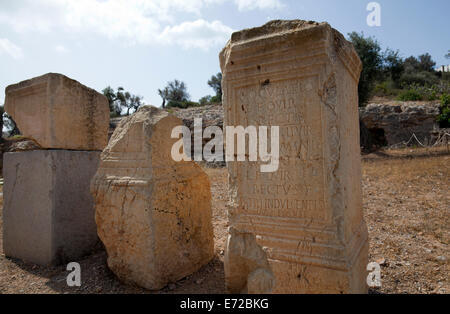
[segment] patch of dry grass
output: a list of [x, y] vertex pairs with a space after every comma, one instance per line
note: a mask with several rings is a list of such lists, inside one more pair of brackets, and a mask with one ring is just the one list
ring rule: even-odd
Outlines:
[[450, 239], [450, 159], [449, 155], [410, 158], [401, 154], [406, 152], [395, 152], [389, 156], [381, 159], [367, 159], [363, 164], [363, 195], [365, 214], [369, 229], [370, 241], [370, 256], [372, 261], [386, 259], [383, 269], [383, 292], [432, 293], [450, 293], [449, 270], [449, 253], [448, 246]]

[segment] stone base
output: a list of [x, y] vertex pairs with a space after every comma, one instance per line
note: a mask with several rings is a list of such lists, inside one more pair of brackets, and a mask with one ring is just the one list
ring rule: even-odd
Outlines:
[[100, 152], [56, 150], [37, 150], [33, 151], [9, 153], [4, 154], [3, 169], [4, 180], [3, 235], [3, 242], [4, 252], [6, 256], [41, 265], [54, 265], [71, 262], [91, 252], [98, 242], [93, 201], [89, 188], [91, 179], [97, 170], [100, 156]]
[[[368, 273], [366, 269], [368, 262], [368, 250], [367, 231], [363, 228], [360, 235], [356, 235], [352, 242], [342, 246], [331, 243], [324, 245], [317, 243], [297, 242], [309, 247], [309, 251], [295, 254], [289, 254], [287, 242], [282, 242], [285, 246], [282, 255], [278, 249], [271, 249], [264, 245], [264, 236], [258, 236], [258, 240], [255, 234], [237, 231], [231, 226], [225, 254], [225, 281], [227, 291], [232, 294], [242, 293], [247, 294], [265, 294], [269, 293], [280, 294], [365, 294], [369, 291], [366, 281]], [[318, 249], [332, 258], [317, 258]], [[327, 248], [332, 250], [326, 251]]]
[[277, 280], [272, 293], [277, 294], [289, 294], [293, 293], [300, 294], [368, 294], [368, 287], [366, 281], [368, 273], [366, 270], [367, 265], [368, 247], [368, 242], [365, 242], [355, 261], [351, 261], [346, 269], [336, 269], [319, 265], [300, 264], [282, 261], [270, 261], [271, 268]]

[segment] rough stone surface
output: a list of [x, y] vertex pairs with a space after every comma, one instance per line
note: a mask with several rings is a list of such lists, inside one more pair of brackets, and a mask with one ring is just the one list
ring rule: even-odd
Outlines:
[[31, 139], [24, 138], [16, 141], [11, 141], [11, 143], [7, 151], [10, 152], [30, 151], [35, 150], [40, 150], [42, 149], [37, 142]]
[[[195, 107], [183, 109], [178, 108], [174, 108], [164, 109], [168, 112], [174, 115], [182, 120], [184, 125], [189, 128], [192, 136], [191, 141], [192, 145], [191, 149], [191, 156], [194, 156], [195, 152], [193, 142], [194, 144], [194, 119], [198, 118], [202, 119], [202, 134], [206, 128], [212, 126], [216, 126], [222, 129], [223, 127], [223, 108], [221, 104], [219, 105], [208, 105], [200, 107]], [[112, 135], [113, 132], [123, 118], [122, 116], [117, 118], [112, 118], [110, 121], [110, 129], [109, 133]], [[209, 166], [218, 167], [225, 167], [225, 161], [215, 161], [213, 162], [209, 162], [205, 163]], [[211, 140], [208, 138], [203, 138], [202, 147], [202, 151], [207, 142]]]
[[[182, 120], [184, 125], [190, 129], [191, 135], [191, 141], [192, 145], [191, 156], [195, 156], [194, 136], [195, 136], [194, 119], [202, 119], [202, 134], [204, 133], [205, 129], [211, 126], [216, 126], [223, 130], [223, 107], [220, 105], [207, 106], [195, 108], [179, 109], [173, 110], [173, 114]], [[225, 167], [225, 155], [223, 154], [222, 161], [207, 162], [206, 164], [210, 166], [214, 166]], [[210, 140], [210, 138], [202, 137], [202, 141], [201, 152], [203, 152], [204, 147]]]
[[[360, 108], [360, 117], [366, 127], [369, 131], [371, 136], [379, 146], [400, 144], [404, 142], [408, 142], [415, 133], [418, 140], [425, 145], [430, 143], [432, 135], [432, 131], [439, 128], [437, 118], [440, 113], [440, 103], [423, 104], [409, 103], [400, 103], [398, 104], [368, 104], [365, 108]], [[415, 141], [411, 143], [417, 145]]]
[[90, 193], [89, 184], [97, 169], [101, 152], [88, 152], [57, 150], [33, 150], [35, 151], [4, 153], [3, 176], [4, 174], [3, 243], [5, 255], [40, 265], [55, 265], [75, 261], [79, 258], [92, 252], [99, 240], [97, 236], [94, 214], [93, 198]]
[[234, 33], [220, 56], [223, 79], [224, 126], [280, 126], [280, 164], [277, 173], [260, 173], [261, 162], [228, 162], [230, 186], [229, 223], [230, 230], [225, 257], [225, 278], [228, 291], [235, 293], [363, 293], [368, 291], [366, 286], [368, 250], [367, 229], [362, 210], [360, 150], [357, 89], [361, 63], [353, 48], [342, 35], [325, 23], [298, 21], [272, 21], [261, 27]]
[[96, 219], [99, 235], [106, 248], [108, 255], [108, 266], [122, 281], [153, 290], [157, 290], [194, 272], [212, 259], [214, 252], [213, 235], [211, 217], [211, 196], [209, 178], [195, 162], [174, 162], [171, 156], [172, 146], [178, 139], [171, 139], [172, 128], [182, 125], [181, 120], [159, 109], [147, 106], [140, 109], [133, 115], [122, 120], [112, 136], [108, 145], [103, 152], [99, 169], [91, 184], [91, 188], [96, 204]]
[[42, 148], [81, 150], [87, 151], [96, 150], [101, 151], [108, 143], [109, 109], [108, 102], [105, 96], [61, 74], [50, 73], [17, 84], [11, 85], [6, 88], [5, 110], [10, 114], [17, 124], [22, 134], [37, 141]]

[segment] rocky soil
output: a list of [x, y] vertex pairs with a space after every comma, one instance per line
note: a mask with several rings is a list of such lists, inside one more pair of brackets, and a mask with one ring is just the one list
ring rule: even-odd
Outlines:
[[[382, 288], [370, 289], [370, 293], [450, 293], [450, 187], [450, 154], [444, 148], [431, 150], [420, 149], [412, 150], [383, 151], [363, 157], [363, 190], [364, 210], [369, 230], [370, 242], [370, 261], [376, 261], [382, 265]], [[64, 266], [48, 268], [28, 264], [4, 256], [0, 236], [0, 293], [171, 293], [224, 293], [223, 253], [226, 237], [226, 199], [227, 179], [226, 168], [204, 168], [211, 180], [213, 199], [213, 222], [215, 234], [215, 258], [207, 265], [192, 275], [180, 281], [169, 285], [160, 291], [146, 291], [139, 288], [123, 285], [106, 267], [106, 253], [101, 250], [80, 261], [82, 272], [82, 286], [78, 288], [69, 288], [66, 284], [66, 277], [69, 273]], [[0, 213], [0, 235], [2, 232], [2, 222]]]

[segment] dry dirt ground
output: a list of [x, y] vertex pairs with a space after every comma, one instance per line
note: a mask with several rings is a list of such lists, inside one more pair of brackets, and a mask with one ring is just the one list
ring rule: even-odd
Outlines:
[[[382, 151], [374, 154], [363, 156], [363, 187], [364, 211], [369, 230], [370, 242], [370, 261], [378, 261], [382, 266], [382, 288], [370, 289], [370, 293], [450, 293], [450, 253], [449, 249], [450, 229], [450, 154], [443, 150], [430, 152], [424, 149], [406, 149], [394, 151]], [[2, 245], [2, 220], [0, 211], [0, 293], [224, 293], [223, 253], [226, 235], [226, 201], [227, 175], [225, 169], [209, 169], [205, 171], [210, 175], [213, 198], [213, 221], [215, 233], [216, 253], [215, 259], [194, 274], [159, 291], [153, 292], [121, 284], [106, 266], [106, 255], [104, 251], [100, 251], [80, 261], [82, 272], [82, 286], [78, 288], [69, 288], [66, 284], [66, 277], [69, 273], [64, 266], [51, 268], [32, 265], [4, 257]]]

